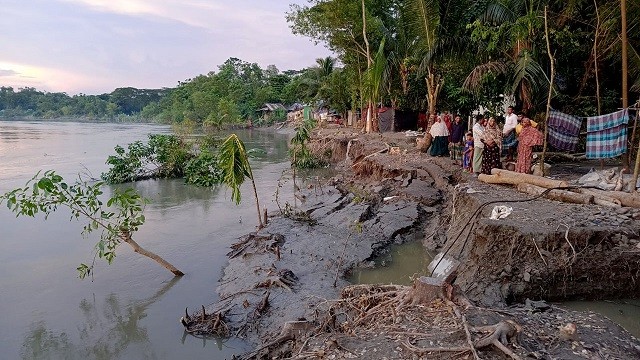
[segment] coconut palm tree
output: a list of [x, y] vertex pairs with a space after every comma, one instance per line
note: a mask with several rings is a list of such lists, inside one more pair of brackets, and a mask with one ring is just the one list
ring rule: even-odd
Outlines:
[[[414, 58], [418, 59], [419, 63], [417, 74], [424, 78], [426, 84], [428, 108], [430, 113], [435, 113], [439, 94], [444, 84], [444, 80], [442, 66], [448, 59], [460, 54], [464, 48], [463, 35], [466, 30], [464, 25], [471, 2], [462, 0], [458, 1], [436, 0], [407, 0], [402, 14], [407, 18], [407, 23], [411, 30], [414, 41], [412, 47], [414, 51]], [[428, 124], [427, 129], [432, 125]]]
[[509, 83], [506, 93], [515, 94], [522, 103], [522, 108], [526, 111], [533, 107], [533, 94], [548, 88], [549, 80], [538, 60], [538, 55], [543, 56], [544, 52], [539, 53], [534, 44], [533, 39], [541, 33], [544, 1], [534, 0], [493, 0], [486, 2], [477, 2], [483, 4], [473, 25], [477, 33], [491, 34], [500, 34], [498, 36], [488, 40], [489, 45], [478, 49], [478, 57], [481, 63], [474, 68], [465, 81], [465, 88], [474, 91], [479, 91], [483, 80], [488, 75], [506, 75], [509, 79]]

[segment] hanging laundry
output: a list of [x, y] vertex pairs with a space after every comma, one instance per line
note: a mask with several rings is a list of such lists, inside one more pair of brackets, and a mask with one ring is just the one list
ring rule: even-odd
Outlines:
[[617, 157], [627, 151], [627, 126], [629, 118], [628, 108], [617, 112], [604, 115], [587, 118], [587, 132], [586, 157], [594, 159]]
[[548, 126], [549, 134], [548, 141], [550, 145], [559, 150], [574, 151], [577, 145], [580, 129], [582, 122], [582, 118], [563, 113], [555, 110], [550, 110]]

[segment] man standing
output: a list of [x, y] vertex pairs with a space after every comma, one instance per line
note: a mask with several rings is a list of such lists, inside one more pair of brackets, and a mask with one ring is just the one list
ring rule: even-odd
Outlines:
[[474, 142], [473, 165], [473, 171], [476, 176], [481, 172], [482, 154], [484, 148], [484, 144], [479, 140], [482, 138], [484, 131], [484, 116], [480, 114], [476, 116], [476, 122], [472, 129]]
[[512, 106], [509, 106], [505, 115], [505, 124], [503, 130], [503, 150], [507, 150], [507, 155], [505, 161], [510, 162], [514, 161], [514, 149], [517, 145], [516, 131], [515, 130], [518, 123], [518, 116], [514, 112]]

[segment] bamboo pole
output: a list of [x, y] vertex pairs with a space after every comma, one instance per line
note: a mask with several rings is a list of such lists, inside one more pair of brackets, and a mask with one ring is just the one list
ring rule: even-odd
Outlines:
[[540, 164], [540, 173], [544, 175], [544, 171], [545, 155], [547, 149], [548, 141], [548, 123], [550, 114], [551, 102], [553, 91], [554, 79], [555, 73], [554, 58], [551, 52], [549, 36], [548, 25], [547, 6], [545, 6], [544, 11], [545, 36], [547, 49], [547, 53], [550, 61], [550, 82], [548, 95], [546, 109], [545, 128], [544, 133], [544, 137], [543, 150], [541, 155]]
[[[621, 0], [621, 23], [622, 49], [621, 53], [622, 59], [622, 108], [624, 109], [628, 108], [628, 66], [627, 35], [626, 4], [626, 0]], [[630, 166], [629, 161], [629, 150], [622, 154], [623, 169], [629, 169]], [[639, 165], [640, 157], [636, 156], [636, 163], [634, 169], [634, 178], [638, 179], [635, 174], [635, 170]]]
[[[638, 149], [637, 147], [636, 154], [636, 158], [633, 175], [631, 185], [631, 190], [632, 194], [637, 192], [636, 186], [640, 170], [640, 141], [639, 139]], [[637, 125], [638, 119], [640, 116], [640, 112], [636, 111], [636, 118], [635, 122]]]
[[593, 51], [594, 61], [594, 66], [596, 86], [596, 95], [598, 115], [601, 115], [601, 109], [600, 88], [599, 77], [598, 54], [597, 48], [598, 44], [598, 39], [600, 28], [600, 19], [598, 7], [597, 0], [594, 0], [594, 3], [596, 15], [596, 27], [595, 31]]
[[626, 0], [621, 0], [621, 19], [622, 53], [622, 107], [626, 109], [628, 106], [628, 68], [627, 31], [626, 8]]

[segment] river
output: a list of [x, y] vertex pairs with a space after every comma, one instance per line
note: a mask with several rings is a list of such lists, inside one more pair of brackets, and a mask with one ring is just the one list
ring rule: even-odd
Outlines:
[[[67, 212], [59, 211], [45, 220], [41, 218], [17, 218], [3, 205], [0, 209], [0, 301], [3, 317], [0, 323], [0, 348], [4, 359], [224, 359], [245, 349], [245, 343], [236, 339], [205, 339], [186, 335], [178, 320], [187, 305], [191, 311], [217, 301], [215, 290], [231, 243], [240, 236], [254, 230], [257, 220], [249, 183], [242, 186], [243, 202], [237, 206], [230, 201], [230, 191], [223, 187], [201, 188], [184, 184], [182, 180], [149, 180], [130, 185], [151, 201], [145, 209], [146, 222], [134, 238], [143, 246], [157, 253], [187, 274], [179, 279], [154, 262], [132, 252], [126, 245], [119, 247], [115, 262], [111, 265], [97, 260], [94, 279], [78, 279], [76, 268], [81, 262], [91, 262], [95, 239], [82, 239], [81, 232], [84, 223], [70, 220]], [[39, 171], [53, 169], [69, 182], [79, 174], [96, 178], [108, 168], [104, 161], [116, 145], [125, 145], [137, 140], [146, 140], [149, 133], [171, 133], [169, 126], [30, 121], [0, 121], [0, 193], [19, 187]], [[287, 160], [287, 136], [271, 132], [242, 130], [238, 134], [249, 148], [260, 148], [267, 153], [251, 161], [262, 205], [273, 211], [277, 209], [274, 196], [280, 177], [289, 167]], [[281, 202], [287, 199], [286, 186], [280, 189]]]

